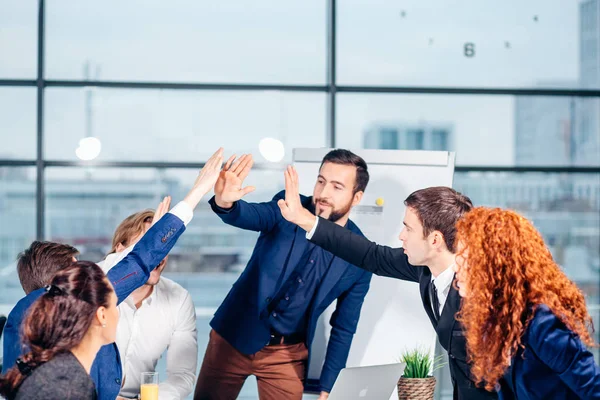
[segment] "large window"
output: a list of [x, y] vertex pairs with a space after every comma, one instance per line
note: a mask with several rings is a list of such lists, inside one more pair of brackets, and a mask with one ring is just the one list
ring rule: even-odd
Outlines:
[[[99, 261], [109, 252], [113, 233], [118, 224], [130, 214], [155, 207], [164, 196], [172, 195], [173, 206], [184, 198], [197, 176], [197, 170], [183, 169], [127, 168], [99, 168], [53, 167], [47, 169], [45, 174], [46, 200], [46, 224], [45, 237], [49, 240], [67, 242], [79, 247], [84, 260]], [[258, 234], [224, 225], [209, 207], [208, 200], [212, 195], [208, 194], [199, 205], [190, 224], [171, 254], [169, 272], [187, 274], [225, 272], [239, 273], [249, 258]], [[256, 187], [255, 191], [247, 196], [247, 201], [268, 201], [283, 188], [284, 181], [283, 172], [278, 170], [255, 170], [250, 173], [245, 184]], [[203, 299], [206, 294], [198, 293]]]
[[172, 1], [168, 2], [139, 0], [126, 2], [112, 0], [103, 2], [85, 1], [73, 3], [69, 1], [53, 1], [47, 3], [46, 26], [47, 47], [46, 52], [47, 76], [52, 79], [122, 80], [139, 81], [181, 82], [325, 84], [326, 36], [326, 5], [318, 0], [283, 2], [272, 0], [256, 2], [236, 1], [221, 3], [206, 1]]
[[22, 167], [0, 167], [0, 315], [7, 315], [14, 303], [24, 295], [16, 273], [16, 265], [15, 261], [19, 252], [26, 248], [35, 238], [36, 219], [35, 196], [36, 177], [34, 168]]
[[34, 88], [24, 87], [0, 87], [0, 144], [0, 159], [23, 159], [34, 160], [36, 156], [36, 93]]
[[291, 161], [291, 149], [295, 147], [321, 147], [325, 145], [325, 95], [320, 93], [290, 93], [278, 91], [245, 92], [231, 91], [195, 91], [104, 89], [85, 87], [75, 89], [53, 88], [46, 90], [45, 137], [45, 154], [49, 159], [77, 161], [75, 150], [81, 139], [91, 136], [96, 137], [101, 142], [101, 152], [96, 160], [125, 161], [146, 161], [201, 162], [209, 157], [218, 147], [223, 146], [240, 153], [254, 153], [257, 162], [266, 161], [257, 150], [260, 138], [269, 137], [280, 140], [286, 149], [285, 161]]
[[389, 131], [397, 131], [397, 149], [412, 150], [443, 150], [456, 151], [456, 165], [477, 166], [600, 166], [600, 99], [594, 98], [551, 96], [530, 96], [407, 94], [339, 94], [338, 98], [337, 123], [340, 133], [336, 145], [353, 148], [368, 147], [368, 143], [388, 143]]
[[531, 173], [490, 173], [468, 172], [455, 174], [454, 185], [456, 189], [469, 196], [475, 205], [508, 208], [518, 211], [531, 220], [544, 237], [557, 263], [562, 266], [565, 272], [587, 294], [589, 304], [600, 304], [598, 277], [600, 270], [600, 174], [553, 174]]
[[588, 72], [597, 73], [597, 57], [594, 52], [598, 45], [594, 40], [598, 27], [598, 14], [593, 15], [594, 1], [539, 0], [523, 2], [516, 0], [507, 0], [500, 2], [469, 0], [457, 2], [439, 2], [435, 0], [412, 0], [396, 2], [378, 0], [368, 2], [351, 0], [338, 2], [338, 76], [340, 84], [352, 85], [454, 87], [529, 87], [533, 86], [560, 87], [600, 87], [600, 82], [586, 82], [584, 67], [588, 62], [595, 63]]
[[37, 1], [24, 1], [0, 0], [0, 79], [4, 78], [25, 79], [34, 79], [36, 75], [37, 37]]
[[[531, 219], [543, 234], [557, 262], [585, 293], [597, 326], [600, 314], [600, 0], [504, 2], [410, 0], [402, 2], [339, 0], [232, 2], [221, 3], [147, 0], [92, 2], [0, 0], [0, 314], [6, 314], [23, 294], [15, 270], [15, 256], [36, 238], [75, 244], [84, 259], [98, 261], [108, 252], [114, 229], [123, 218], [136, 211], [155, 207], [162, 195], [172, 195], [174, 202], [181, 200], [209, 155], [220, 145], [230, 154], [253, 153], [257, 162], [246, 183], [257, 187], [247, 200], [266, 201], [283, 188], [282, 166], [291, 161], [293, 147], [327, 147], [456, 151], [455, 187], [481, 205], [513, 208]], [[189, 290], [196, 306], [201, 362], [207, 341], [210, 318], [248, 261], [258, 234], [225, 226], [212, 212], [204, 199], [187, 231], [173, 251], [165, 274]], [[436, 399], [452, 398], [450, 381], [442, 375]], [[250, 379], [240, 398], [256, 399], [255, 383]], [[271, 143], [278, 157], [271, 157], [259, 143]]]

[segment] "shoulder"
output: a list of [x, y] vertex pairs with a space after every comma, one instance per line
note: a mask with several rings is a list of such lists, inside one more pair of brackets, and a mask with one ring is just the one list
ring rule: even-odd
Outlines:
[[[64, 398], [76, 398], [71, 396], [75, 393], [85, 393], [94, 390], [94, 385], [92, 380], [78, 360], [70, 353], [64, 353], [55, 356], [54, 358], [35, 369], [32, 373], [23, 383], [19, 394], [34, 394], [39, 395], [50, 390], [54, 394], [65, 393]], [[65, 394], [69, 392], [69, 397]]]
[[364, 237], [365, 236], [358, 226], [350, 219], [349, 218], [347, 228], [354, 233]]
[[187, 297], [189, 297], [189, 292], [178, 283], [172, 280], [162, 276], [157, 286], [159, 290], [163, 291], [168, 298], [174, 300], [183, 301]]
[[533, 311], [534, 315], [527, 328], [526, 333], [526, 340], [531, 347], [535, 349], [543, 349], [560, 346], [561, 342], [561, 337], [575, 335], [553, 312], [547, 305], [542, 304], [535, 307]]
[[34, 372], [39, 372], [43, 375], [49, 374], [54, 376], [61, 375], [73, 375], [86, 374], [85, 370], [75, 356], [69, 352], [62, 353], [55, 356], [49, 361], [45, 363], [35, 370]]
[[556, 315], [552, 311], [546, 304], [542, 304], [535, 307], [533, 311], [533, 317], [529, 325], [528, 329], [531, 333], [538, 334], [542, 334], [553, 328], [557, 326], [565, 326]]
[[8, 322], [19, 320], [23, 319], [25, 313], [38, 298], [41, 297], [45, 290], [44, 288], [40, 288], [30, 293], [26, 296], [20, 300], [16, 304], [9, 314], [8, 318]]
[[191, 296], [188, 291], [179, 284], [162, 276], [157, 286], [159, 291], [161, 292], [161, 302], [164, 306], [163, 311], [167, 312], [173, 319], [186, 319], [195, 312], [195, 308]]
[[187, 290], [186, 290], [178, 283], [170, 279], [163, 276], [160, 279], [158, 286], [160, 289], [167, 290], [170, 292], [174, 292], [179, 293], [183, 292], [187, 293]]

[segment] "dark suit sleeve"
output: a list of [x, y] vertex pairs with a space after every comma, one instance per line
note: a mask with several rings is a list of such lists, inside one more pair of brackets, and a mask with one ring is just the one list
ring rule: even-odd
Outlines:
[[249, 203], [242, 200], [236, 201], [231, 209], [222, 209], [216, 203], [214, 195], [209, 201], [211, 208], [224, 223], [243, 229], [261, 232], [268, 232], [274, 228], [282, 219], [281, 212], [276, 202], [285, 197], [285, 192], [283, 191], [274, 196], [270, 202], [256, 203]]
[[185, 226], [182, 220], [178, 217], [171, 213], [167, 213], [148, 230], [127, 256], [108, 271], [107, 276], [113, 286], [118, 299], [119, 304], [123, 301], [136, 289], [142, 286], [148, 279], [150, 274], [168, 254], [177, 241], [179, 237], [185, 230]]
[[528, 340], [529, 346], [539, 359], [555, 372], [564, 383], [576, 394], [581, 398], [590, 399], [600, 399], [600, 369], [596, 363], [592, 354], [584, 345], [576, 334], [566, 327], [564, 323], [558, 318], [545, 306], [539, 306], [535, 316], [530, 325]]
[[330, 323], [332, 327], [330, 338], [328, 342], [327, 351], [320, 378], [320, 391], [330, 392], [341, 370], [345, 367], [351, 345], [358, 323], [363, 302], [366, 295], [369, 289], [372, 274], [365, 271], [360, 278], [351, 288], [338, 298], [336, 309], [331, 318]]
[[379, 245], [328, 220], [320, 218], [317, 227], [310, 241], [350, 263], [380, 276], [389, 277], [415, 282], [419, 281], [418, 269], [409, 264], [403, 249]]

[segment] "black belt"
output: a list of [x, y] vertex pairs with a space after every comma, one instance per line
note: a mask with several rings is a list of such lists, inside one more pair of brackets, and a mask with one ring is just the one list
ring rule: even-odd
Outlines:
[[291, 345], [301, 343], [305, 341], [305, 335], [301, 334], [282, 335], [276, 332], [272, 331], [270, 335], [270, 340], [267, 346], [279, 345], [287, 344], [285, 345]]

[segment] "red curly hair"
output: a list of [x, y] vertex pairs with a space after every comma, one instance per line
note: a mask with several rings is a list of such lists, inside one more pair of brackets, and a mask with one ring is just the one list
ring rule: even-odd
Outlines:
[[587, 346], [595, 346], [589, 331], [593, 332], [593, 322], [587, 310], [583, 293], [578, 288], [563, 272], [555, 262], [541, 235], [527, 219], [512, 211], [478, 207], [465, 214], [457, 224], [457, 238], [465, 247], [458, 255], [458, 269], [462, 268], [460, 261], [461, 254], [466, 260], [465, 281], [468, 293], [463, 302], [458, 318], [464, 327], [471, 370], [476, 383], [491, 391], [505, 373], [518, 349], [523, 347], [521, 339], [538, 305], [545, 304], [567, 327], [578, 335]]

